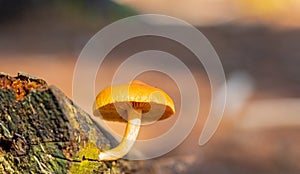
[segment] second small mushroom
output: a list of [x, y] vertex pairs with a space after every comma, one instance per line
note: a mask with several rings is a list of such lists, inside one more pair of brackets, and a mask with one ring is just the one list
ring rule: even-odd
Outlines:
[[140, 126], [142, 122], [149, 122], [157, 120], [162, 120], [167, 118], [171, 116], [175, 113], [175, 109], [174, 104], [172, 100], [165, 92], [160, 89], [151, 86], [140, 81], [135, 80], [131, 82], [132, 83], [117, 86], [107, 87], [97, 95], [96, 100], [94, 104], [93, 111], [95, 116], [100, 116], [105, 120], [110, 121], [127, 122], [126, 129], [122, 140], [118, 146], [109, 150], [104, 151], [100, 152], [99, 157], [99, 161], [111, 160], [115, 160], [121, 158], [127, 154], [130, 150], [135, 142], [139, 132]]

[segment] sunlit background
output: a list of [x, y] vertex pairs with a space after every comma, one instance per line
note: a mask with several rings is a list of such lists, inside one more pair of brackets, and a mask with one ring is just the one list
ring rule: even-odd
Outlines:
[[[148, 173], [279, 173], [299, 174], [300, 172], [300, 73], [300, 0], [190, 0], [186, 1], [174, 0], [154, 0], [150, 1], [128, 0], [70, 0], [66, 1], [26, 0], [0, 0], [0, 71], [14, 75], [20, 71], [45, 79], [48, 83], [59, 87], [68, 97], [72, 98], [72, 82], [74, 67], [81, 50], [90, 38], [103, 27], [119, 19], [137, 14], [152, 13], [170, 15], [186, 21], [197, 27], [209, 40], [216, 50], [222, 62], [227, 79], [228, 91], [228, 101], [222, 122], [214, 137], [204, 146], [198, 146], [198, 139], [208, 114], [211, 100], [209, 80], [200, 62], [196, 62], [194, 55], [181, 46], [169, 40], [153, 37], [136, 38], [128, 41], [115, 48], [107, 58], [98, 74], [95, 88], [97, 92], [109, 85], [118, 65], [129, 56], [137, 52], [154, 48], [172, 53], [178, 57], [190, 68], [198, 82], [201, 101], [201, 106], [198, 120], [191, 133], [183, 143], [175, 149], [161, 157], [144, 163]], [[174, 98], [176, 108], [180, 110], [180, 93], [174, 80], [164, 74], [157, 72], [147, 72], [140, 74], [137, 78], [155, 86], [162, 88]], [[169, 130], [178, 118], [176, 116], [165, 121], [142, 127], [139, 139], [145, 139], [154, 138]], [[107, 123], [115, 134], [122, 135], [125, 125], [117, 123]]]

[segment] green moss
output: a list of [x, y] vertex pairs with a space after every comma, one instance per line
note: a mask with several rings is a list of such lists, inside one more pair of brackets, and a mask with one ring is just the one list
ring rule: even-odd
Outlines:
[[73, 158], [75, 160], [82, 161], [80, 162], [73, 162], [71, 167], [69, 173], [75, 174], [80, 173], [92, 173], [98, 169], [101, 164], [100, 164], [101, 162], [96, 161], [100, 152], [99, 148], [93, 143], [89, 142], [86, 144], [81, 146], [79, 151], [75, 155]]
[[87, 143], [81, 146], [79, 152], [77, 152], [77, 153], [73, 159], [79, 159], [77, 160], [88, 159], [97, 160], [98, 158], [99, 152], [100, 154], [100, 149], [93, 143], [91, 142], [87, 142]]

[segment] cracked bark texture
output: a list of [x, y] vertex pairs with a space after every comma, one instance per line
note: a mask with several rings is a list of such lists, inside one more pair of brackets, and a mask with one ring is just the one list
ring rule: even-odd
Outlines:
[[100, 149], [107, 149], [113, 146], [117, 143], [113, 137], [94, 122], [89, 115], [78, 107], [57, 88], [53, 86], [48, 87], [45, 81], [30, 76], [25, 74], [19, 74], [15, 78], [0, 72], [0, 169], [0, 173], [21, 173], [70, 173], [74, 174], [79, 173], [135, 173], [139, 165], [135, 162], [122, 160], [103, 162], [97, 161], [98, 156]]

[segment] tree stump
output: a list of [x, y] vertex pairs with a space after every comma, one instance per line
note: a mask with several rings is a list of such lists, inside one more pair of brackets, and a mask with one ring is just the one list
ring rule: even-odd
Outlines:
[[81, 173], [132, 173], [136, 171], [138, 166], [137, 162], [132, 162], [124, 160], [101, 162], [97, 161], [100, 149], [107, 149], [116, 145], [116, 141], [112, 136], [93, 121], [89, 115], [77, 106], [69, 99], [57, 88], [53, 86], [48, 86], [45, 81], [25, 74], [19, 74], [15, 78], [0, 72], [0, 169], [0, 173], [21, 173], [70, 173], [74, 174]]

